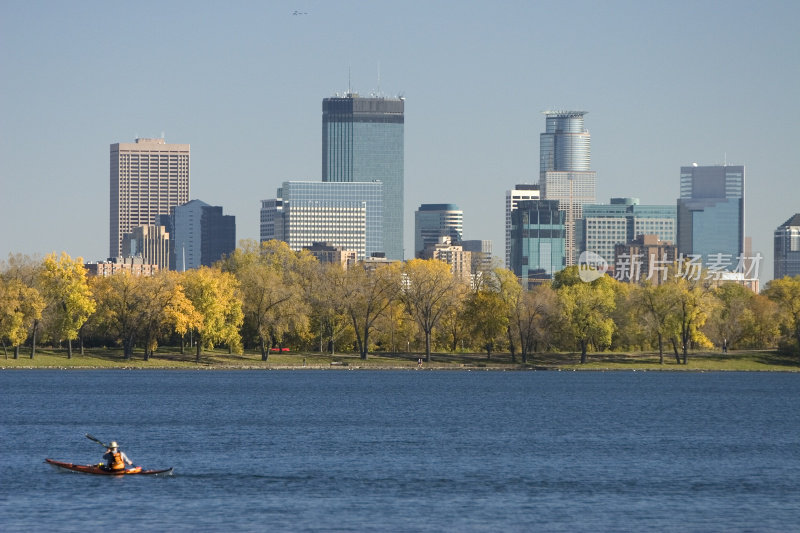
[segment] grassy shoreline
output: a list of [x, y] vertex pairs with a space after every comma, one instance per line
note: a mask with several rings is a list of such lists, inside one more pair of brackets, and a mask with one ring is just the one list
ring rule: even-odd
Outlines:
[[[142, 353], [135, 353], [133, 359], [125, 360], [119, 349], [87, 349], [85, 354], [74, 353], [71, 359], [67, 358], [66, 350], [40, 349], [31, 360], [28, 351], [21, 351], [19, 359], [13, 359], [13, 351], [8, 351], [8, 358], [0, 351], [0, 370], [21, 369], [179, 369], [232, 370], [293, 370], [316, 369], [347, 370], [417, 370], [419, 354], [370, 354], [367, 360], [363, 360], [356, 354], [345, 353], [336, 355], [313, 353], [271, 354], [265, 363], [258, 352], [247, 351], [243, 354], [230, 354], [222, 350], [205, 351], [198, 364], [193, 353], [182, 354], [177, 350], [166, 348], [144, 361]], [[421, 364], [423, 370], [557, 370], [608, 371], [614, 370], [643, 371], [767, 371], [800, 372], [800, 358], [771, 351], [733, 351], [727, 354], [712, 352], [700, 352], [689, 354], [687, 365], [677, 365], [673, 354], [665, 354], [664, 364], [659, 364], [658, 353], [626, 353], [606, 352], [590, 354], [586, 365], [579, 364], [579, 353], [556, 353], [536, 354], [525, 364], [512, 362], [509, 353], [495, 354], [488, 360], [485, 354], [433, 354], [431, 362]]]

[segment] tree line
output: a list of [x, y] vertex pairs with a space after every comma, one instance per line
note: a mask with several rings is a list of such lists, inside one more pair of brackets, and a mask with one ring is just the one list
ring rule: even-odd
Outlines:
[[308, 251], [293, 252], [284, 241], [243, 241], [238, 249], [215, 265], [183, 272], [163, 271], [149, 278], [122, 273], [106, 277], [87, 275], [81, 259], [53, 253], [41, 260], [14, 254], [0, 264], [0, 339], [6, 358], [10, 348], [17, 359], [25, 349], [33, 359], [38, 342], [65, 347], [70, 358], [76, 341], [82, 352], [85, 346], [120, 346], [125, 359], [132, 358], [137, 347], [148, 360], [160, 345], [190, 346], [199, 362], [204, 349], [225, 345], [232, 353], [256, 348], [265, 362], [274, 348], [358, 352], [364, 360], [370, 352], [423, 352], [428, 362], [434, 352], [485, 352], [488, 359], [498, 352], [510, 353], [513, 362], [530, 363], [537, 353], [547, 351], [579, 352], [582, 364], [591, 351], [658, 351], [662, 363], [666, 352], [684, 365], [692, 349], [800, 349], [800, 276], [771, 281], [760, 295], [734, 283], [718, 284], [705, 272], [693, 279], [671, 273], [663, 284], [620, 282], [606, 275], [585, 283], [575, 266], [555, 274], [553, 282], [524, 291], [514, 273], [500, 267], [488, 268], [467, 280], [453, 274], [445, 262], [421, 259], [344, 269], [340, 265], [319, 263]]

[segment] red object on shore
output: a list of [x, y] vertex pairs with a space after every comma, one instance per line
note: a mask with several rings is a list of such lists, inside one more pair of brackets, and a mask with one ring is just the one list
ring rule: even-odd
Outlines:
[[45, 462], [57, 467], [69, 470], [88, 474], [120, 476], [121, 475], [151, 475], [172, 473], [173, 468], [157, 470], [143, 470], [142, 467], [138, 466], [121, 470], [109, 470], [101, 466], [95, 465], [81, 465], [53, 460], [54, 459], [45, 459]]

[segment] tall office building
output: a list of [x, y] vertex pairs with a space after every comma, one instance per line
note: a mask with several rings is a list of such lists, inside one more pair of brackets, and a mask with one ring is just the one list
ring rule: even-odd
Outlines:
[[774, 235], [774, 279], [779, 279], [788, 276], [796, 276], [800, 275], [800, 212], [789, 219], [775, 230]]
[[558, 200], [560, 209], [565, 213], [565, 227], [566, 265], [573, 265], [577, 259], [577, 248], [575, 240], [575, 222], [582, 217], [582, 209], [585, 204], [596, 203], [596, 172], [590, 170], [591, 162], [591, 141], [589, 132], [584, 128], [584, 119], [585, 111], [546, 111], [546, 131], [540, 135], [540, 188], [542, 198], [548, 200]]
[[169, 215], [171, 207], [186, 203], [189, 199], [190, 169], [190, 144], [167, 144], [164, 139], [153, 139], [139, 138], [133, 143], [118, 143], [110, 145], [110, 237], [109, 257], [117, 257], [122, 255], [122, 237], [138, 226], [152, 225], [159, 215]]
[[393, 260], [402, 260], [404, 256], [403, 248], [404, 236], [403, 216], [404, 194], [404, 98], [361, 97], [354, 93], [348, 93], [343, 97], [323, 98], [322, 131], [322, 181], [327, 182], [366, 182], [379, 181], [383, 183], [383, 242], [386, 257]]
[[460, 245], [463, 233], [463, 212], [456, 204], [422, 204], [415, 213], [415, 257], [421, 257], [426, 247], [440, 242], [440, 237], [449, 236], [451, 244]]
[[212, 265], [235, 250], [236, 245], [235, 228], [235, 216], [224, 215], [222, 206], [212, 206], [199, 200], [193, 200], [183, 205], [172, 207], [170, 216], [159, 216], [159, 223], [164, 225], [172, 236], [170, 250], [170, 266], [172, 270], [182, 271]]
[[323, 243], [348, 250], [355, 250], [361, 260], [383, 252], [383, 184], [379, 182], [332, 182], [286, 181], [277, 192], [277, 198], [262, 201], [260, 241], [275, 239], [285, 241], [295, 251], [318, 243]]
[[611, 198], [610, 204], [588, 204], [583, 206], [583, 217], [576, 222], [576, 245], [579, 252], [590, 251], [598, 254], [610, 264], [614, 264], [615, 246], [633, 241], [642, 235], [656, 235], [659, 241], [675, 244], [676, 234], [676, 207], [672, 205], [639, 205], [639, 198]]
[[533, 200], [540, 199], [540, 190], [538, 184], [518, 184], [512, 189], [506, 191], [505, 206], [505, 268], [511, 270], [511, 214], [516, 209], [518, 202], [525, 200]]
[[677, 245], [679, 254], [701, 256], [704, 265], [717, 263], [720, 257], [730, 261], [730, 266], [725, 270], [735, 270], [745, 250], [744, 217], [744, 199], [745, 167], [724, 165], [712, 166], [700, 166], [696, 165], [681, 167], [680, 188], [680, 197], [677, 202]]
[[512, 212], [511, 245], [511, 269], [521, 281], [524, 287], [528, 288], [533, 284], [551, 280], [554, 274], [566, 267], [565, 228], [565, 212], [559, 209], [558, 200], [529, 200], [519, 202], [517, 209]]

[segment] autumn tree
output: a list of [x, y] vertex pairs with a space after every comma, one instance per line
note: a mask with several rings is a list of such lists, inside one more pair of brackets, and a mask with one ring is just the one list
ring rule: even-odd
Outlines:
[[508, 331], [509, 319], [506, 306], [497, 286], [491, 283], [479, 283], [474, 290], [469, 293], [466, 302], [464, 313], [471, 326], [471, 331], [478, 342], [486, 351], [488, 359], [491, 359], [492, 352], [502, 336]]
[[394, 262], [371, 269], [366, 268], [361, 264], [355, 265], [344, 272], [341, 297], [341, 303], [345, 313], [349, 318], [354, 331], [361, 359], [367, 360], [370, 343], [370, 333], [376, 321], [389, 307], [400, 292], [402, 276], [400, 266]]
[[238, 345], [240, 341], [239, 330], [243, 320], [242, 304], [238, 292], [239, 283], [232, 274], [207, 266], [183, 272], [183, 284], [185, 293], [194, 308], [199, 314], [199, 320], [195, 330], [197, 334], [196, 355], [196, 361], [200, 362], [200, 357], [204, 348], [211, 348], [218, 343], [224, 343], [230, 345]]
[[141, 288], [143, 278], [123, 271], [106, 277], [100, 276], [91, 278], [90, 285], [97, 302], [96, 319], [99, 329], [108, 333], [122, 345], [124, 359], [131, 359], [139, 332], [140, 309], [139, 305], [142, 300]]
[[50, 335], [56, 341], [66, 340], [68, 344], [68, 357], [72, 358], [72, 340], [76, 339], [80, 328], [96, 308], [87, 280], [86, 270], [80, 257], [73, 260], [64, 251], [59, 258], [53, 253], [46, 257], [43, 262], [41, 274], [41, 284], [44, 298], [47, 303], [45, 310], [48, 320], [47, 324]]
[[677, 328], [682, 351], [682, 364], [687, 364], [687, 356], [690, 344], [705, 346], [708, 342], [701, 329], [706, 322], [715, 303], [709, 289], [710, 285], [702, 274], [696, 278], [678, 277], [673, 278], [676, 292], [676, 304], [673, 314], [673, 318], [677, 323]]
[[563, 274], [559, 283], [558, 294], [567, 335], [581, 347], [581, 364], [586, 363], [588, 346], [602, 347], [610, 344], [615, 325], [610, 315], [616, 306], [613, 284], [617, 282], [608, 276], [603, 276], [589, 283], [581, 281], [577, 276], [572, 276], [570, 271], [577, 271], [576, 267], [571, 267]]
[[[20, 282], [23, 286], [37, 290], [35, 298], [35, 307], [45, 308], [40, 284], [41, 280], [42, 260], [36, 257], [32, 257], [24, 254], [9, 254], [8, 259], [0, 265], [0, 277], [8, 281], [14, 279]], [[34, 358], [38, 333], [41, 323], [42, 313], [33, 311], [27, 323], [28, 333], [31, 340], [30, 359]], [[15, 345], [15, 355], [19, 350]]]
[[257, 333], [261, 350], [262, 360], [266, 361], [274, 343], [280, 341], [286, 332], [307, 330], [308, 324], [308, 295], [312, 289], [317, 261], [306, 252], [300, 253], [292, 251], [285, 242], [273, 240], [260, 243], [245, 241], [220, 265], [223, 270], [236, 276], [241, 286], [242, 311]]
[[28, 331], [33, 321], [40, 319], [46, 304], [36, 288], [26, 286], [21, 280], [13, 277], [6, 279], [0, 275], [0, 341], [2, 342], [5, 355], [7, 358], [6, 341], [14, 348], [14, 360], [19, 358], [19, 345], [23, 344], [28, 335]]
[[457, 281], [448, 264], [437, 260], [413, 259], [405, 263], [402, 270], [404, 277], [399, 296], [404, 305], [406, 311], [418, 325], [425, 337], [425, 345], [426, 361], [430, 362], [431, 352], [431, 334], [448, 308], [455, 303], [455, 288]]
[[629, 301], [632, 309], [640, 318], [641, 323], [649, 334], [656, 337], [659, 353], [659, 362], [663, 365], [664, 345], [664, 340], [673, 338], [677, 333], [677, 323], [675, 319], [675, 313], [678, 302], [677, 286], [673, 283], [656, 285], [647, 280], [643, 284], [634, 287]]
[[136, 313], [140, 336], [144, 345], [144, 359], [148, 360], [158, 346], [158, 341], [161, 336], [174, 332], [182, 337], [190, 330], [200, 326], [201, 317], [185, 294], [181, 282], [181, 274], [169, 271], [162, 271], [153, 276], [141, 278], [138, 283], [137, 306]]
[[767, 298], [776, 303], [778, 307], [781, 327], [787, 336], [797, 343], [798, 350], [800, 350], [800, 276], [786, 277], [780, 279], [776, 279], [769, 282], [763, 293]]

